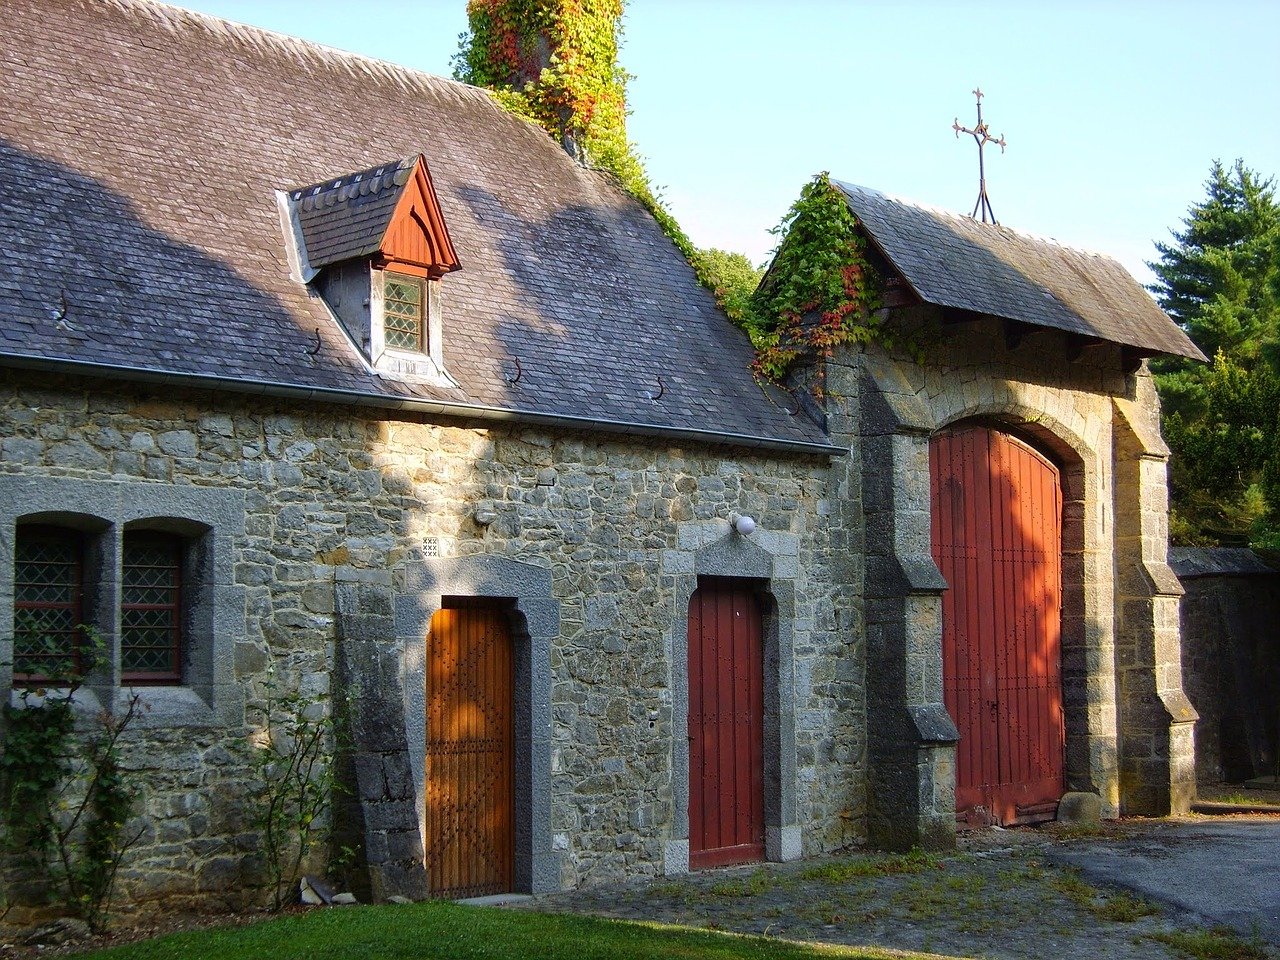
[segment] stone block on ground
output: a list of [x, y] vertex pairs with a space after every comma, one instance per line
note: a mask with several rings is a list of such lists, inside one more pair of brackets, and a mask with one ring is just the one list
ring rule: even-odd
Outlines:
[[1057, 817], [1058, 822], [1085, 825], [1098, 825], [1102, 818], [1102, 800], [1097, 794], [1085, 792], [1069, 792], [1063, 796], [1058, 806]]

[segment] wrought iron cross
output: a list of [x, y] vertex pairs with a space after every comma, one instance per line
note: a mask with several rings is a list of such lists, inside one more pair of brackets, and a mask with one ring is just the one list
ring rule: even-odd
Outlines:
[[998, 138], [990, 136], [988, 126], [983, 119], [981, 102], [983, 94], [980, 88], [973, 91], [977, 99], [977, 125], [972, 129], [960, 125], [957, 117], [952, 125], [957, 138], [963, 133], [973, 135], [979, 151], [980, 187], [978, 199], [971, 216], [976, 218], [980, 209], [982, 213], [982, 222], [987, 223], [989, 215], [991, 224], [997, 223], [988, 195], [985, 180], [984, 146], [988, 143], [995, 143], [999, 145], [1003, 154], [1006, 144], [1003, 134]]

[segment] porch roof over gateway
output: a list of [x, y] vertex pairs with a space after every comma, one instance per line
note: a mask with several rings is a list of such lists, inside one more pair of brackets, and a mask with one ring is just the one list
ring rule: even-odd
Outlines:
[[1201, 360], [1206, 357], [1115, 259], [1049, 240], [835, 180], [868, 235], [921, 300], [930, 304], [994, 316], [1119, 344], [1146, 354], [1164, 353]]

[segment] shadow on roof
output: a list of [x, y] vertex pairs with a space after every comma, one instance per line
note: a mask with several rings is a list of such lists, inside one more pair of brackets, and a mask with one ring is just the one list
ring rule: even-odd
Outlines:
[[[562, 414], [774, 438], [821, 440], [815, 425], [793, 415], [799, 408], [782, 392], [756, 384], [750, 372], [755, 353], [746, 335], [721, 314], [709, 292], [699, 285], [688, 263], [640, 207], [567, 206], [539, 220], [524, 219], [493, 193], [472, 184], [454, 189], [474, 217], [492, 226], [505, 277], [515, 283], [517, 295], [504, 299], [518, 308], [501, 311], [492, 327], [494, 343], [479, 346], [491, 353], [466, 356], [450, 350], [448, 364], [472, 382], [467, 365], [480, 364], [503, 371], [505, 402], [519, 409], [548, 408]], [[465, 252], [463, 271], [445, 280], [446, 286], [466, 279]]]
[[189, 374], [301, 383], [339, 388], [368, 387], [368, 378], [353, 356], [352, 348], [336, 329], [306, 330], [278, 297], [253, 284], [225, 263], [146, 224], [129, 201], [89, 176], [0, 142], [0, 182], [5, 183], [6, 201], [0, 208], [0, 300], [6, 317], [0, 332], [5, 352]]

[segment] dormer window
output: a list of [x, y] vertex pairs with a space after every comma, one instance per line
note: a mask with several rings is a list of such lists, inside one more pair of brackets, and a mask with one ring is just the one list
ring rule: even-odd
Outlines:
[[426, 352], [424, 310], [426, 298], [424, 281], [398, 273], [384, 271], [384, 343], [389, 347], [418, 352]]
[[319, 294], [371, 367], [381, 375], [445, 386], [455, 385], [444, 368], [443, 276], [459, 267], [424, 157], [419, 155], [281, 194], [281, 210], [297, 276]]

